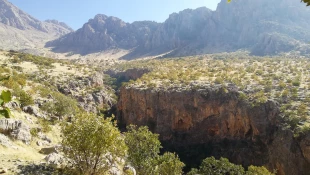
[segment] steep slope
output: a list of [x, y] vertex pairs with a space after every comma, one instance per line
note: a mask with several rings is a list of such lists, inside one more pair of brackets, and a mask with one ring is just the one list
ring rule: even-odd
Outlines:
[[89, 20], [82, 28], [75, 32], [64, 36], [58, 39], [47, 43], [46, 47], [53, 47], [56, 52], [71, 52], [86, 54], [117, 48], [125, 49], [133, 51], [126, 58], [143, 57], [141, 56], [161, 54], [170, 52], [170, 55], [190, 55], [231, 51], [235, 51], [239, 49], [246, 49], [257, 55], [271, 55], [283, 52], [300, 51], [304, 54], [309, 53], [308, 44], [310, 40], [310, 32], [307, 30], [310, 26], [308, 19], [310, 11], [304, 4], [294, 0], [282, 0], [279, 2], [264, 0], [252, 2], [246, 0], [242, 0], [227, 4], [227, 0], [221, 0], [216, 11], [212, 11], [204, 7], [193, 10], [187, 9], [178, 13], [172, 13], [164, 23], [144, 22], [135, 22], [131, 24], [127, 23], [115, 17], [108, 17], [104, 15], [98, 15], [93, 19]]
[[138, 46], [142, 43], [148, 40], [150, 35], [154, 32], [158, 25], [157, 23], [153, 22], [143, 21], [145, 22], [135, 22], [131, 24], [126, 23], [118, 18], [99, 14], [94, 17], [94, 19], [90, 19], [82, 28], [73, 33], [64, 36], [54, 41], [50, 42], [46, 44], [47, 47], [51, 47], [59, 44], [54, 50], [58, 52], [65, 52], [69, 51], [78, 52], [84, 54], [106, 50], [112, 48], [130, 49]]
[[6, 0], [0, 0], [0, 26], [1, 30], [0, 34], [1, 42], [0, 47], [3, 49], [16, 49], [14, 50], [26, 49], [43, 48], [44, 43], [50, 40], [55, 39], [65, 34], [72, 32], [73, 30], [65, 24], [59, 22], [55, 20], [48, 20], [43, 22], [34, 18], [26, 13], [19, 9], [11, 3]]

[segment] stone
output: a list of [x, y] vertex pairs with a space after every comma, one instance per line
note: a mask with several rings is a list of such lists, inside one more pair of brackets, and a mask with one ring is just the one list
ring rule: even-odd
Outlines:
[[0, 145], [7, 147], [12, 147], [13, 145], [10, 139], [6, 136], [2, 134], [0, 134]]
[[44, 141], [47, 141], [48, 143], [52, 143], [52, 140], [46, 136], [46, 135], [41, 132], [39, 132], [38, 137], [39, 138]]
[[59, 154], [55, 153], [52, 153], [48, 155], [43, 159], [49, 164], [55, 165], [59, 166], [63, 164], [64, 162], [65, 164], [65, 160], [63, 156]]
[[47, 155], [53, 153], [59, 153], [61, 149], [61, 146], [59, 145], [55, 145], [57, 146], [47, 147], [45, 148], [41, 148], [40, 152], [39, 150], [39, 153]]
[[46, 116], [40, 113], [38, 108], [34, 106], [24, 106], [22, 110], [27, 113], [31, 115], [34, 115], [35, 117], [42, 118], [46, 118]]
[[5, 168], [1, 168], [3, 169], [0, 169], [0, 174], [3, 174], [8, 172], [9, 171]]
[[6, 135], [8, 135], [18, 140], [20, 140], [27, 144], [29, 144], [31, 140], [30, 128], [22, 121], [21, 120], [9, 119], [0, 119], [0, 133], [2, 133]]
[[114, 166], [109, 169], [109, 174], [114, 175], [122, 175], [123, 174], [121, 170]]
[[50, 144], [48, 141], [43, 141], [45, 140], [41, 141], [40, 140], [36, 142], [37, 146], [46, 146]]

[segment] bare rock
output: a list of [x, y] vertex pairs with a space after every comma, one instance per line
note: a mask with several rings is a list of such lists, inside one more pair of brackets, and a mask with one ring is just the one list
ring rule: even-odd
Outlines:
[[52, 140], [46, 136], [46, 135], [41, 132], [39, 132], [38, 136], [41, 140], [46, 141], [49, 143], [52, 143]]
[[31, 115], [34, 115], [35, 117], [42, 118], [46, 118], [46, 116], [40, 113], [38, 108], [34, 106], [24, 106], [22, 110], [27, 113]]
[[17, 148], [11, 141], [8, 137], [2, 134], [0, 134], [0, 145], [10, 148], [17, 149]]
[[39, 153], [47, 155], [53, 153], [59, 153], [61, 148], [61, 146], [59, 145], [57, 145], [55, 146], [43, 148], [39, 151]]
[[61, 155], [56, 153], [52, 153], [48, 155], [43, 159], [49, 164], [55, 165], [59, 166], [63, 164], [64, 162], [65, 164], [65, 158]]
[[5, 168], [1, 168], [3, 169], [0, 169], [0, 174], [4, 174], [8, 172], [9, 171]]
[[29, 144], [31, 140], [30, 128], [22, 121], [21, 120], [9, 119], [0, 119], [0, 133], [2, 133], [6, 135], [9, 135], [14, 138], [18, 140], [20, 140], [27, 144]]
[[50, 144], [48, 141], [43, 141], [45, 140], [42, 141], [40, 140], [36, 142], [37, 146], [46, 146]]

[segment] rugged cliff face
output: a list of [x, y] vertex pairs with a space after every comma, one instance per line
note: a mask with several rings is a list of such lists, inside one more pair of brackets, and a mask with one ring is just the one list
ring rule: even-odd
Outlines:
[[160, 134], [160, 139], [168, 150], [176, 151], [187, 165], [194, 166], [200, 163], [201, 160], [208, 156], [223, 157], [229, 158], [232, 162], [245, 165], [266, 165], [270, 170], [277, 169], [280, 174], [306, 174], [309, 170], [310, 164], [308, 152], [310, 148], [309, 136], [299, 140], [294, 139], [293, 135], [290, 131], [281, 129], [281, 120], [278, 107], [276, 103], [272, 101], [254, 107], [245, 101], [239, 100], [237, 91], [230, 87], [227, 93], [220, 88], [209, 88], [194, 90], [173, 90], [169, 91], [144, 89], [137, 89], [133, 87], [123, 87], [120, 93], [120, 97], [117, 108], [119, 112], [118, 117], [120, 123], [123, 127], [130, 124], [143, 125], [147, 125], [153, 131]]

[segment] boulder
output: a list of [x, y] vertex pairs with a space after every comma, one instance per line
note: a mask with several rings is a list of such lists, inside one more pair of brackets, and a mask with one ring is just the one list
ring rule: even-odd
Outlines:
[[35, 117], [42, 118], [46, 118], [46, 116], [45, 116], [38, 111], [40, 110], [33, 106], [24, 106], [22, 110], [26, 113], [31, 114], [29, 115], [34, 115]]
[[18, 140], [20, 140], [27, 144], [29, 144], [31, 140], [30, 128], [24, 122], [20, 120], [10, 119], [0, 119], [0, 133], [11, 136], [12, 137]]
[[57, 145], [55, 146], [43, 148], [39, 151], [39, 153], [47, 155], [54, 153], [58, 153], [61, 151], [58, 151], [62, 148], [61, 147], [60, 145]]
[[55, 165], [59, 166], [65, 163], [65, 158], [61, 155], [56, 153], [52, 153], [48, 155], [43, 159], [49, 164]]

